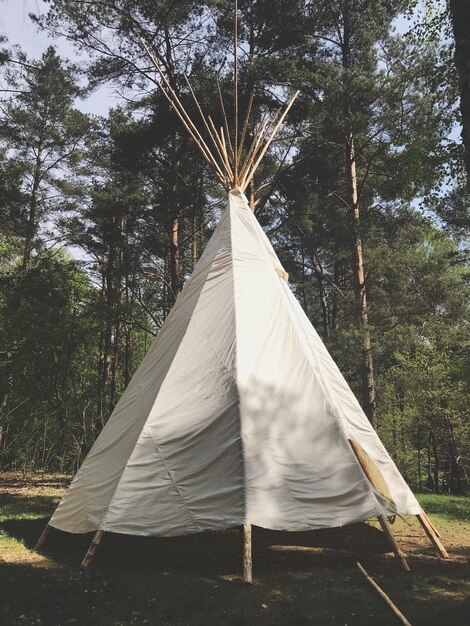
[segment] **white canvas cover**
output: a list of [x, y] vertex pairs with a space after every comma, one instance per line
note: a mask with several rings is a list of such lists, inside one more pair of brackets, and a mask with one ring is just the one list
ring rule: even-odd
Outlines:
[[[240, 190], [228, 193], [227, 207], [203, 255], [143, 361], [51, 519], [51, 526], [76, 533], [98, 530], [139, 535], [178, 535], [239, 525], [246, 522], [266, 528], [293, 531], [339, 526], [380, 515], [419, 514], [420, 507], [367, 419], [355, 397], [282, 276], [282, 265]], [[388, 498], [373, 487], [348, 440], [358, 443], [386, 485]]]

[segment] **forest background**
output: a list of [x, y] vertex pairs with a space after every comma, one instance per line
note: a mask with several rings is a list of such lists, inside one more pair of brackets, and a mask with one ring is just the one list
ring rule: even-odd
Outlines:
[[[470, 33], [470, 10], [468, 1], [431, 2], [383, 0], [239, 0], [240, 118], [253, 95], [253, 119], [275, 109], [297, 88], [301, 93], [249, 192], [256, 214], [288, 271], [290, 285], [339, 366], [407, 481], [416, 489], [465, 491], [470, 462], [470, 287], [469, 233], [470, 227]], [[230, 119], [233, 89], [232, 2], [175, 0], [47, 0], [30, 19], [52, 39], [39, 58], [30, 58], [3, 35], [0, 49], [0, 470], [74, 472], [89, 450], [192, 271], [224, 207], [224, 194], [154, 83], [155, 74], [141, 47], [140, 38], [147, 40], [194, 120], [198, 115], [185, 82], [185, 73], [218, 127], [222, 124], [217, 77]], [[106, 116], [83, 113], [77, 103], [105, 85], [115, 88], [115, 105]], [[73, 45], [71, 58], [61, 58], [53, 43], [66, 40]]]

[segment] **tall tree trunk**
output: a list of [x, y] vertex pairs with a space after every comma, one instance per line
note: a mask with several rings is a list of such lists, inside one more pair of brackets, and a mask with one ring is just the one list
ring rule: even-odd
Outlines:
[[304, 254], [302, 250], [302, 264], [301, 268], [302, 274], [301, 288], [302, 298], [302, 307], [309, 318], [308, 304], [306, 289], [306, 281], [307, 277], [305, 269], [306, 269], [306, 262]]
[[[353, 233], [353, 239], [351, 253], [351, 260], [357, 316], [361, 337], [360, 369], [362, 392], [362, 402], [364, 411], [373, 427], [377, 429], [377, 413], [375, 393], [375, 386], [368, 313], [368, 308], [365, 277], [363, 261], [363, 245], [361, 229], [361, 219], [356, 171], [356, 158], [353, 128], [351, 128], [346, 138], [345, 144], [346, 154], [346, 179], [348, 187], [348, 201]], [[352, 20], [351, 16], [352, 8], [351, 1], [341, 2], [341, 9], [343, 20], [343, 28], [341, 48], [342, 52], [343, 82], [344, 112], [345, 120], [351, 119], [352, 115], [349, 96], [351, 88], [349, 77], [349, 71], [351, 67], [351, 60]]]
[[135, 265], [131, 261], [131, 256], [129, 252], [130, 219], [126, 219], [122, 226], [123, 248], [121, 275], [124, 279], [124, 305], [125, 309], [123, 325], [124, 341], [123, 368], [123, 380], [124, 386], [126, 389], [131, 379], [132, 335], [132, 319], [134, 296], [130, 291], [131, 273], [133, 277], [133, 282], [135, 282]]
[[[164, 259], [164, 263], [163, 274], [165, 277], [162, 287], [162, 308], [163, 318], [166, 318], [170, 311], [174, 303], [174, 299], [171, 293], [170, 282], [166, 279], [169, 275], [170, 271], [169, 250]], [[148, 350], [145, 348], [145, 352]]]
[[28, 219], [26, 227], [25, 237], [23, 251], [23, 257], [22, 266], [23, 270], [28, 269], [30, 262], [33, 245], [33, 240], [36, 233], [37, 225], [37, 207], [39, 187], [41, 178], [41, 162], [42, 147], [39, 145], [34, 169], [32, 190], [29, 204]]
[[[339, 303], [339, 296], [335, 289], [332, 295], [332, 306], [331, 327], [334, 331], [338, 331], [339, 329], [340, 312]], [[335, 259], [334, 266], [334, 278], [333, 278], [335, 286], [339, 286], [342, 276], [341, 267], [342, 265], [338, 259]]]
[[193, 271], [199, 258], [200, 250], [202, 246], [203, 211], [204, 203], [204, 184], [203, 171], [202, 169], [198, 182], [198, 202], [194, 209], [192, 220], [192, 229], [193, 233], [191, 247], [192, 264], [191, 268]]
[[4, 388], [0, 397], [0, 454], [1, 456], [2, 446], [7, 429], [8, 417], [8, 403], [10, 395], [12, 383], [11, 363], [12, 351], [7, 351], [4, 369]]
[[177, 299], [181, 290], [180, 287], [180, 258], [179, 235], [179, 217], [174, 215], [171, 221], [170, 246], [170, 284], [172, 293], [175, 300]]
[[114, 318], [112, 338], [112, 344], [110, 360], [110, 374], [109, 397], [109, 412], [113, 410], [117, 400], [117, 384], [119, 360], [119, 351], [121, 331], [121, 304], [119, 294], [117, 295], [114, 310]]
[[434, 433], [431, 433], [431, 442], [434, 460], [433, 469], [433, 475], [434, 489], [436, 493], [440, 493], [439, 472], [439, 466], [440, 462], [439, 453], [436, 440]]
[[117, 241], [117, 231], [119, 227], [117, 223], [117, 217], [113, 215], [109, 228], [108, 252], [104, 259], [104, 299], [103, 304], [104, 321], [102, 347], [100, 362], [100, 381], [101, 413], [102, 421], [106, 419], [112, 409], [112, 398], [111, 377], [113, 365], [116, 322], [116, 307], [118, 294], [117, 289], [116, 267]]
[[421, 429], [419, 425], [416, 431], [417, 463], [418, 485], [421, 492], [423, 487], [422, 478], [421, 455]]
[[465, 164], [467, 175], [467, 185], [470, 190], [470, 0], [450, 0], [450, 11], [454, 37], [455, 41], [455, 53], [454, 60], [459, 79], [460, 95], [460, 108], [462, 119], [462, 138], [465, 151]]
[[129, 281], [129, 276], [128, 271], [126, 271], [125, 282], [125, 297], [126, 319], [124, 327], [124, 339], [125, 337], [124, 350], [123, 377], [124, 386], [126, 389], [130, 381], [132, 339], [131, 326], [131, 311], [133, 308], [133, 300], [130, 296]]
[[8, 393], [5, 392], [0, 399], [0, 457], [1, 455], [1, 450], [3, 442], [4, 436], [4, 432], [6, 432], [7, 418]]
[[463, 483], [460, 471], [458, 450], [452, 424], [449, 419], [447, 423], [450, 437], [448, 447], [450, 463], [450, 482], [452, 489], [457, 491], [459, 493], [463, 493]]
[[109, 382], [111, 363], [112, 335], [113, 330], [112, 307], [111, 301], [112, 297], [109, 292], [111, 280], [109, 276], [109, 270], [107, 270], [105, 277], [106, 290], [104, 296], [104, 318], [101, 353], [100, 356], [100, 416], [103, 423], [106, 420], [108, 412]]
[[355, 298], [357, 313], [361, 336], [361, 348], [360, 369], [362, 388], [363, 409], [373, 427], [377, 429], [377, 415], [374, 374], [368, 314], [368, 308], [366, 286], [363, 258], [363, 247], [361, 229], [361, 220], [357, 186], [356, 163], [353, 133], [348, 136], [346, 155], [346, 172], [349, 188], [349, 203], [354, 236], [352, 247], [352, 266]]
[[330, 328], [330, 307], [327, 294], [324, 285], [324, 276], [319, 259], [315, 252], [312, 252], [310, 256], [314, 273], [317, 280], [318, 288], [318, 292], [322, 313], [322, 320], [324, 337], [328, 339]]
[[115, 218], [115, 227], [114, 231], [115, 243], [115, 262], [112, 274], [113, 278], [114, 288], [113, 292], [114, 300], [112, 304], [113, 314], [113, 329], [111, 359], [110, 372], [111, 376], [110, 381], [110, 395], [109, 393], [110, 410], [113, 410], [117, 400], [117, 386], [118, 370], [120, 351], [120, 344], [122, 319], [122, 300], [121, 289], [124, 260], [126, 217], [121, 213]]
[[101, 279], [100, 302], [100, 324], [99, 347], [99, 356], [97, 372], [97, 385], [98, 391], [97, 395], [98, 407], [98, 416], [102, 427], [104, 423], [106, 379], [104, 375], [104, 365], [106, 361], [106, 342], [105, 338], [106, 334], [106, 326], [105, 322], [106, 316], [106, 266], [107, 258], [104, 254], [101, 259]]
[[253, 213], [255, 212], [256, 207], [255, 190], [254, 181], [254, 177], [252, 177], [248, 187], [249, 188], [249, 192], [248, 196], [249, 206]]
[[427, 480], [426, 482], [430, 490], [431, 486], [434, 490], [434, 483], [431, 472], [431, 449], [429, 445], [427, 447]]
[[170, 173], [168, 191], [168, 198], [170, 210], [170, 220], [169, 224], [170, 230], [170, 250], [169, 254], [170, 272], [170, 287], [175, 301], [181, 292], [180, 273], [180, 246], [179, 242], [180, 220], [177, 192], [178, 171], [181, 165], [183, 157], [187, 149], [188, 142], [188, 138], [185, 136], [179, 149], [174, 148], [174, 156], [172, 160], [172, 169]]

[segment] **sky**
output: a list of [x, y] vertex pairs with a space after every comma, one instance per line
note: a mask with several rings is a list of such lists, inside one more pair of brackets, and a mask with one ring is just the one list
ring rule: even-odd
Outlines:
[[[19, 44], [23, 51], [32, 58], [39, 58], [49, 45], [54, 45], [60, 55], [72, 61], [83, 60], [83, 56], [77, 58], [77, 53], [69, 42], [63, 38], [53, 40], [44, 32], [39, 30], [29, 17], [29, 13], [44, 13], [46, 5], [40, 0], [0, 0], [0, 33], [7, 35], [9, 45]], [[99, 115], [106, 115], [110, 107], [117, 105], [121, 100], [112, 86], [103, 86], [84, 100], [77, 100], [76, 107], [86, 113], [91, 113]]]
[[[31, 58], [38, 59], [50, 45], [54, 45], [61, 56], [73, 61], [83, 61], [84, 56], [78, 57], [76, 51], [70, 43], [63, 38], [53, 39], [44, 32], [38, 29], [29, 17], [29, 13], [42, 13], [46, 5], [40, 0], [0, 0], [0, 33], [6, 35], [8, 39], [7, 46], [18, 44], [25, 53]], [[103, 86], [97, 90], [84, 100], [78, 98], [74, 106], [86, 113], [106, 116], [109, 108], [122, 102], [122, 98], [116, 94], [115, 89], [111, 86]], [[90, 260], [83, 250], [74, 246], [67, 246], [67, 250], [75, 258], [86, 263]], [[46, 228], [54, 228], [53, 223], [47, 223]]]

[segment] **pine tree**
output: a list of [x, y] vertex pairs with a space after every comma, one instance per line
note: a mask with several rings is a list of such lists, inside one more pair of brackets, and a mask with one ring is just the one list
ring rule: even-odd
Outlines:
[[81, 92], [77, 82], [77, 70], [63, 62], [51, 46], [43, 55], [39, 62], [30, 62], [26, 65], [20, 92], [6, 103], [0, 127], [0, 135], [9, 150], [9, 166], [21, 173], [21, 189], [23, 200], [17, 230], [23, 241], [22, 264], [25, 270], [30, 266], [33, 250], [42, 248], [38, 237], [41, 228], [52, 218], [57, 207], [66, 170], [80, 159], [81, 150], [89, 129], [88, 117], [74, 108], [74, 102]]

